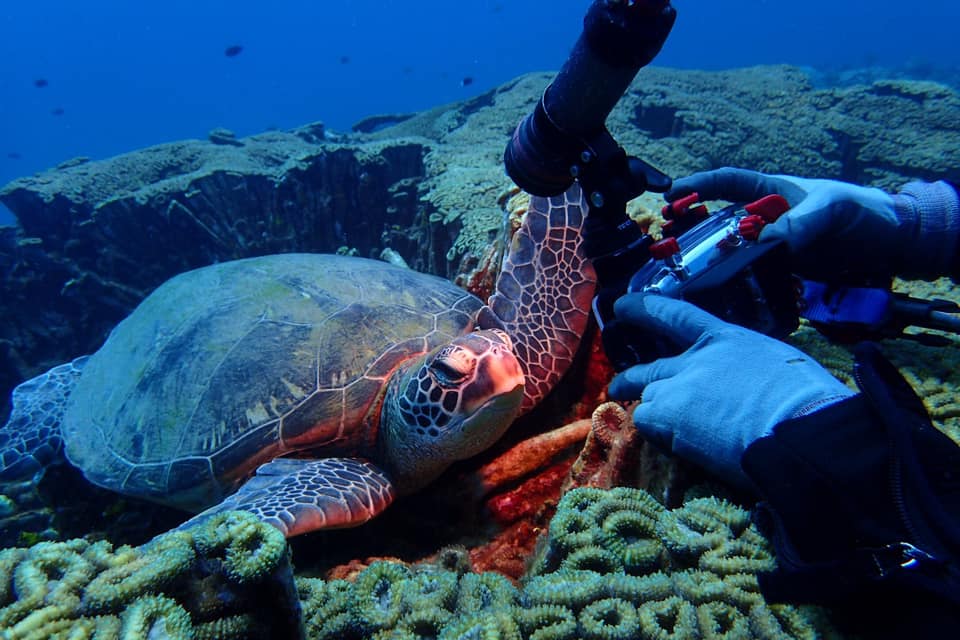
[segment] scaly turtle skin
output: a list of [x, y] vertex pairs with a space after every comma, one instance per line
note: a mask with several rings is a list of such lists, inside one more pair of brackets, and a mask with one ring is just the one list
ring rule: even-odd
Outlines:
[[553, 199], [534, 198], [520, 230], [516, 233], [488, 306], [446, 280], [370, 260], [329, 255], [284, 254], [220, 263], [176, 276], [154, 291], [113, 332], [100, 350], [26, 382], [14, 390], [12, 417], [0, 430], [0, 480], [35, 475], [58, 456], [61, 438], [67, 459], [96, 484], [129, 495], [201, 512], [187, 526], [226, 509], [247, 509], [290, 536], [310, 530], [359, 525], [386, 508], [397, 494], [413, 491], [430, 482], [454, 461], [474, 455], [496, 442], [517, 415], [539, 403], [569, 366], [587, 321], [595, 277], [581, 250], [580, 228], [586, 208], [577, 186]]

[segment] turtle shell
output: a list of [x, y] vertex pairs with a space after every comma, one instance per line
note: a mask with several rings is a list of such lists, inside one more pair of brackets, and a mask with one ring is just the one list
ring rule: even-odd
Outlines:
[[94, 483], [120, 492], [195, 510], [216, 502], [231, 491], [261, 463], [290, 452], [308, 450], [311, 457], [374, 454], [378, 416], [374, 415], [387, 380], [398, 366], [472, 329], [475, 315], [482, 302], [446, 280], [377, 261], [335, 255], [283, 254], [222, 263], [182, 274], [161, 285], [116, 327], [102, 348], [91, 357], [68, 402], [63, 425], [67, 457]]

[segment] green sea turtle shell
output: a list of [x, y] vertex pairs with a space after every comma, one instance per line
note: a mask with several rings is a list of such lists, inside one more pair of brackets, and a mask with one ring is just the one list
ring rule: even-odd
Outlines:
[[91, 357], [69, 401], [63, 427], [67, 456], [92, 481], [107, 488], [194, 510], [219, 502], [262, 462], [299, 450], [312, 457], [375, 455], [376, 416], [370, 414], [392, 372], [402, 363], [472, 329], [475, 314], [483, 302], [446, 280], [372, 260], [332, 255], [284, 254], [227, 262], [184, 273], [164, 283], [115, 329], [103, 347]]

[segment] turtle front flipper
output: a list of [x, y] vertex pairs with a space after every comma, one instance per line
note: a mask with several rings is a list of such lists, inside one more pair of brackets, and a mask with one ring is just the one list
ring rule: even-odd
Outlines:
[[591, 303], [596, 287], [595, 271], [584, 253], [581, 229], [588, 211], [579, 185], [575, 184], [563, 194], [550, 198], [532, 197], [522, 224], [513, 237], [496, 284], [496, 291], [477, 317], [480, 328], [501, 328], [509, 334], [514, 344], [514, 352], [527, 374], [521, 414], [531, 409], [551, 390], [571, 364], [589, 320]]
[[259, 467], [255, 475], [225, 500], [181, 525], [180, 529], [189, 528], [221, 512], [235, 510], [249, 511], [261, 520], [276, 527], [288, 537], [320, 529], [344, 528], [360, 525], [382, 512], [394, 500], [395, 492], [392, 483], [380, 469], [365, 460], [350, 458], [302, 459], [278, 458]]
[[59, 458], [62, 448], [62, 440], [60, 428], [67, 400], [89, 357], [84, 356], [58, 366], [17, 386], [11, 394], [12, 408], [9, 419], [0, 429], [0, 481], [17, 481], [35, 477]]

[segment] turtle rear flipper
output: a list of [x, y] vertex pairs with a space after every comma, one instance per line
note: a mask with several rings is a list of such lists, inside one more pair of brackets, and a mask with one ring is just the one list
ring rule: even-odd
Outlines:
[[392, 483], [380, 469], [365, 460], [350, 458], [303, 459], [279, 458], [258, 467], [255, 475], [228, 498], [181, 525], [180, 529], [189, 528], [218, 513], [233, 510], [241, 510], [251, 512], [263, 521], [276, 527], [288, 537], [320, 529], [345, 528], [362, 524], [380, 513], [394, 500], [395, 492]]
[[67, 400], [77, 381], [89, 356], [82, 356], [68, 363], [60, 365], [17, 386], [11, 394], [12, 410], [9, 419], [0, 429], [0, 481], [17, 481], [35, 476], [61, 457], [62, 443], [60, 428]]

